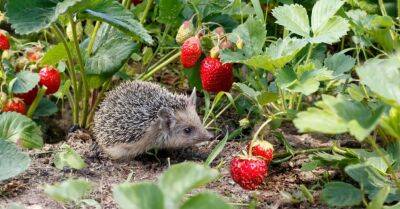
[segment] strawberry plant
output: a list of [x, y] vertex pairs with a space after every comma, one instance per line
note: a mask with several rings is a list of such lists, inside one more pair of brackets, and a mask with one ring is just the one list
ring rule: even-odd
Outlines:
[[[6, 190], [22, 182], [47, 184], [43, 192], [66, 207], [144, 208], [268, 208], [273, 206], [287, 208], [348, 208], [389, 209], [398, 208], [400, 203], [400, 77], [399, 26], [400, 2], [380, 0], [284, 0], [252, 1], [204, 0], [189, 1], [175, 0], [35, 0], [0, 0], [0, 178], [0, 187]], [[149, 152], [127, 162], [112, 161], [103, 155], [103, 146], [98, 146], [91, 127], [94, 116], [107, 92], [126, 80], [150, 80], [182, 94], [196, 87], [198, 99], [197, 106], [204, 127], [211, 129], [219, 142], [204, 142], [188, 150]], [[56, 140], [71, 139], [67, 143], [48, 145], [42, 151], [23, 149], [41, 149], [50, 137]], [[42, 178], [41, 174], [70, 179], [58, 184], [51, 182], [53, 178]], [[17, 190], [16, 194], [30, 195], [31, 189]], [[22, 177], [17, 176], [28, 168], [31, 170]], [[2, 195], [12, 198], [7, 191], [0, 190]], [[75, 179], [86, 176], [93, 181]], [[201, 163], [184, 162], [187, 158]], [[135, 127], [125, 126], [127, 131]], [[35, 166], [29, 167], [33, 160]]]

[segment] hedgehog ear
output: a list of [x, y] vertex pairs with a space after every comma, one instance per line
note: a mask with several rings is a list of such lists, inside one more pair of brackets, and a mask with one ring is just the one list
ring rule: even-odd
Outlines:
[[197, 96], [196, 91], [196, 87], [194, 87], [192, 92], [189, 98], [189, 105], [191, 105], [196, 106]]
[[162, 107], [158, 112], [157, 114], [159, 118], [161, 121], [161, 125], [162, 127], [171, 128], [174, 126], [176, 121], [175, 116], [171, 108]]

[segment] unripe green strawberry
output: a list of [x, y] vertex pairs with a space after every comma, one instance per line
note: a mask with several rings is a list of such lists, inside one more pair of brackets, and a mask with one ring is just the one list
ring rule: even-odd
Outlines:
[[194, 35], [195, 31], [195, 29], [191, 21], [192, 20], [186, 20], [188, 21], [184, 21], [182, 25], [179, 28], [176, 37], [176, 42], [179, 44], [183, 44], [186, 40]]

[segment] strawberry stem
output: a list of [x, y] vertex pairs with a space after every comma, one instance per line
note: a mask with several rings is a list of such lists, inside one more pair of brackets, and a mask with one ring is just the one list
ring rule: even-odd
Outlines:
[[258, 136], [262, 130], [263, 130], [265, 126], [269, 124], [272, 120], [271, 116], [270, 118], [267, 119], [258, 129], [254, 135], [251, 141], [250, 140], [249, 152], [250, 153], [248, 153], [251, 158], [252, 156], [252, 151], [254, 144], [255, 141], [257, 140]]
[[150, 9], [151, 9], [151, 8], [153, 1], [154, 0], [147, 0], [146, 6], [144, 11], [140, 19], [140, 23], [143, 24], [145, 22]]
[[154, 69], [150, 70], [151, 71], [147, 73], [142, 76], [140, 76], [139, 80], [145, 80], [149, 79], [152, 75], [160, 70], [172, 62], [176, 59], [180, 57], [181, 53], [180, 51], [174, 55], [156, 67]]
[[31, 105], [30, 106], [28, 110], [27, 115], [29, 118], [33, 118], [32, 117], [37, 108], [47, 89], [47, 87], [43, 86], [41, 88], [40, 86], [38, 93], [35, 98]]

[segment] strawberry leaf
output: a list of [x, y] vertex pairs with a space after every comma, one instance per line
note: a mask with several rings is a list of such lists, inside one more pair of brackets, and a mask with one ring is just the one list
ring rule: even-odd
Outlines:
[[12, 28], [14, 28], [16, 33], [23, 35], [38, 32], [44, 29], [48, 28], [55, 22], [56, 22], [59, 16], [65, 13], [72, 7], [82, 0], [42, 0], [38, 1], [26, 0], [10, 0], [6, 5], [6, 11], [8, 20], [11, 24]]
[[371, 59], [366, 62], [362, 66], [357, 68], [356, 71], [361, 80], [361, 82], [369, 87], [372, 91], [380, 96], [386, 102], [392, 105], [396, 106], [400, 106], [400, 62], [397, 57], [392, 57], [388, 59]]
[[26, 170], [29, 166], [31, 161], [28, 155], [22, 152], [18, 149], [14, 143], [9, 142], [2, 138], [0, 138], [0, 181], [13, 177], [21, 173]]
[[57, 201], [66, 203], [71, 202], [75, 202], [79, 201], [90, 193], [92, 189], [92, 185], [91, 184], [88, 180], [78, 179], [69, 179], [65, 181], [61, 183], [62, 184], [58, 183], [54, 185], [46, 185], [44, 188], [44, 192], [53, 199]]
[[311, 20], [311, 24], [312, 30], [314, 34], [319, 33], [322, 28], [329, 22], [330, 18], [332, 18], [341, 7], [344, 3], [344, 1], [338, 0], [320, 0], [315, 3], [315, 4], [312, 10]]
[[355, 206], [360, 204], [362, 200], [362, 194], [361, 190], [357, 188], [350, 184], [342, 182], [331, 182], [327, 183], [322, 191], [322, 200], [332, 207], [336, 207]]
[[223, 200], [219, 195], [207, 192], [205, 193], [201, 193], [194, 196], [188, 199], [180, 208], [181, 209], [210, 209], [208, 208], [217, 209], [231, 209], [232, 207]]
[[317, 102], [315, 107], [308, 108], [307, 111], [304, 111], [297, 114], [297, 118], [293, 122], [300, 132], [319, 132], [329, 134], [336, 134], [348, 132], [360, 141], [364, 140], [378, 124], [381, 117], [384, 111], [384, 107], [381, 106], [374, 110], [371, 110], [362, 103], [350, 100], [341, 95], [335, 97], [328, 95], [322, 95], [322, 101]]
[[162, 192], [158, 186], [152, 183], [143, 182], [135, 184], [129, 183], [124, 183], [117, 186], [113, 188], [113, 195], [114, 199], [122, 209], [164, 209], [164, 196]]
[[28, 71], [22, 71], [18, 73], [17, 73], [16, 77], [11, 81], [10, 82], [9, 86], [10, 90], [10, 92], [17, 94], [21, 93], [25, 93], [33, 89], [39, 82], [40, 78], [38, 74]]
[[271, 44], [262, 55], [255, 55], [248, 58], [244, 55], [240, 53], [227, 50], [222, 51], [220, 57], [223, 62], [242, 63], [255, 68], [260, 68], [272, 72], [274, 72], [284, 66], [293, 59], [294, 59], [296, 55], [307, 43], [303, 40], [292, 38], [286, 38], [284, 39], [280, 39], [276, 42]]
[[134, 37], [142, 40], [148, 44], [153, 44], [153, 40], [144, 27], [136, 20], [134, 15], [130, 11], [125, 9], [121, 4], [114, 0], [93, 0], [91, 1], [86, 1], [79, 5], [80, 10], [81, 14], [77, 16], [82, 18], [87, 19], [86, 18], [103, 22], [105, 22]]
[[189, 191], [194, 188], [205, 184], [216, 178], [218, 174], [218, 172], [212, 168], [191, 162], [187, 162], [179, 164], [173, 166], [160, 177], [158, 184], [163, 192], [165, 197], [165, 208], [176, 208], [183, 196]]
[[181, 21], [180, 14], [185, 4], [180, 0], [160, 0], [159, 3], [159, 15], [157, 19], [160, 22], [164, 24], [169, 24], [178, 25]]
[[29, 118], [25, 116], [15, 112], [5, 112], [0, 115], [0, 138], [5, 138], [3, 139], [9, 140], [21, 145], [26, 148], [41, 148], [43, 145], [42, 133], [40, 128]]
[[92, 75], [98, 75], [111, 76], [117, 72], [125, 63], [136, 49], [137, 45], [129, 36], [116, 29], [111, 27], [107, 24], [102, 24], [99, 30], [94, 44], [92, 56], [87, 59], [85, 65], [86, 73]]
[[339, 41], [342, 36], [346, 35], [346, 34], [349, 29], [349, 24], [347, 20], [341, 17], [334, 16], [333, 18], [329, 19], [329, 21], [324, 25], [320, 28], [318, 32], [314, 32], [314, 36], [315, 37], [311, 38], [310, 42], [315, 43], [324, 43], [331, 44]]
[[303, 37], [304, 37], [308, 38], [310, 35], [310, 31], [309, 20], [306, 9], [302, 6], [297, 4], [293, 4], [289, 5], [286, 5], [277, 7], [272, 11], [272, 15], [277, 19], [276, 23], [283, 26], [290, 31]]

